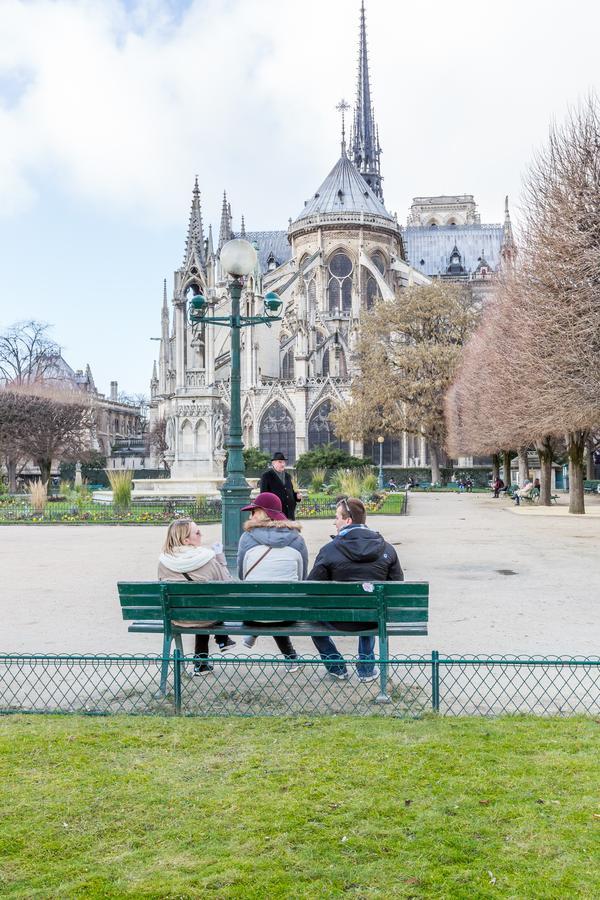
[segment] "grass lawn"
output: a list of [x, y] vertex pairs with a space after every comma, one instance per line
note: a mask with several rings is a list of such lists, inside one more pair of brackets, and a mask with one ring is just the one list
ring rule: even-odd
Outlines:
[[13, 716], [0, 719], [0, 893], [1, 897], [288, 898], [370, 897], [455, 898], [594, 898], [600, 896], [599, 723], [591, 719], [536, 719], [532, 718], [388, 720], [384, 719], [199, 719], [40, 717]]

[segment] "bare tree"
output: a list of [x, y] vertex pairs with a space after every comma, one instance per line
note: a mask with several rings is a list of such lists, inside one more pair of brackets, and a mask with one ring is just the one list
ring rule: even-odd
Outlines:
[[164, 466], [167, 472], [169, 469], [166, 459], [166, 454], [169, 448], [166, 436], [166, 421], [163, 417], [155, 421], [150, 428], [145, 437], [148, 448], [154, 452], [160, 464]]
[[16, 322], [0, 335], [0, 383], [20, 385], [43, 380], [45, 375], [53, 365], [61, 350], [60, 346], [48, 336], [50, 325], [33, 320]]
[[0, 394], [0, 419], [2, 423], [1, 439], [6, 442], [14, 456], [33, 460], [39, 466], [42, 482], [47, 483], [50, 479], [52, 462], [78, 458], [89, 449], [90, 431], [94, 423], [94, 413], [93, 406], [85, 395], [53, 389], [37, 384], [30, 384], [1, 389]]
[[359, 349], [360, 374], [353, 383], [350, 405], [332, 414], [337, 433], [344, 438], [372, 437], [380, 433], [395, 434], [406, 431], [425, 436], [429, 445], [433, 482], [440, 480], [440, 455], [446, 444], [446, 434], [443, 410], [444, 395], [455, 374], [462, 352], [462, 347], [477, 322], [478, 310], [470, 291], [456, 285], [437, 282], [425, 287], [412, 287], [402, 291], [394, 302], [381, 302], [364, 318]]

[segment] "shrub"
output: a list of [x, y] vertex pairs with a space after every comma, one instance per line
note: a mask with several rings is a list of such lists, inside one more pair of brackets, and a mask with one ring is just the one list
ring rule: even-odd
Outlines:
[[323, 467], [317, 467], [310, 472], [310, 488], [313, 493], [318, 493], [322, 491], [326, 476], [326, 469]]
[[47, 490], [47, 485], [42, 482], [40, 478], [27, 484], [27, 489], [30, 495], [31, 503], [33, 510], [37, 513], [43, 513], [48, 501]]
[[356, 470], [346, 469], [339, 469], [335, 475], [333, 483], [335, 492], [347, 496], [360, 497], [362, 486], [362, 478], [360, 472]]
[[269, 466], [270, 460], [270, 454], [269, 454], [257, 447], [251, 447], [244, 449], [243, 454], [245, 470], [264, 470]]
[[340, 449], [334, 445], [324, 445], [301, 455], [296, 462], [296, 468], [299, 470], [313, 469], [319, 467], [327, 469], [364, 467], [366, 465], [371, 466], [370, 460], [353, 456], [345, 451]]
[[377, 490], [378, 486], [378, 477], [373, 471], [369, 471], [364, 474], [362, 481], [362, 491], [370, 494]]
[[113, 503], [117, 508], [122, 510], [128, 508], [131, 502], [132, 480], [132, 470], [107, 470], [107, 475], [113, 495]]

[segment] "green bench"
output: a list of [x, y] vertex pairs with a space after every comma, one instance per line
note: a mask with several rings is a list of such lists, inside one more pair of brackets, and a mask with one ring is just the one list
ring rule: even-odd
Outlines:
[[[127, 630], [138, 633], [163, 633], [161, 691], [165, 692], [172, 642], [177, 653], [183, 655], [182, 634], [248, 634], [249, 628], [242, 621], [273, 620], [278, 623], [251, 627], [252, 634], [299, 636], [324, 635], [374, 635], [379, 637], [379, 653], [382, 660], [388, 659], [388, 635], [427, 635], [429, 587], [427, 582], [381, 582], [363, 583], [321, 582], [259, 582], [174, 582], [118, 582], [118, 589], [123, 619], [131, 623]], [[320, 627], [316, 622], [376, 622], [376, 628], [357, 632]], [[380, 700], [387, 700], [387, 664], [380, 665]], [[199, 621], [223, 622], [222, 626], [212, 625], [202, 628], [192, 624]]]
[[596, 480], [592, 479], [593, 480], [584, 480], [584, 493], [600, 493], [600, 480]]

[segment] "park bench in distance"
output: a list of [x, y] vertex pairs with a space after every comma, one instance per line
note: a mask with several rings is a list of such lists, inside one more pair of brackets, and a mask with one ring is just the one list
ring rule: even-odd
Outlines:
[[[425, 582], [397, 582], [393, 581], [364, 583], [324, 582], [232, 582], [181, 583], [161, 582], [118, 582], [118, 590], [124, 620], [131, 621], [128, 631], [140, 633], [163, 633], [161, 691], [165, 691], [172, 641], [182, 654], [182, 634], [247, 634], [251, 630], [241, 622], [266, 620], [295, 621], [293, 626], [266, 624], [251, 629], [257, 635], [274, 635], [303, 636], [332, 634], [331, 629], [318, 627], [315, 623], [324, 621], [347, 622], [378, 622], [375, 629], [359, 632], [336, 629], [333, 635], [375, 635], [379, 637], [379, 653], [382, 660], [388, 659], [388, 636], [427, 635], [429, 584]], [[387, 701], [387, 663], [380, 666], [380, 701]], [[223, 625], [200, 628], [191, 624], [200, 621], [221, 621]]]

